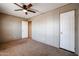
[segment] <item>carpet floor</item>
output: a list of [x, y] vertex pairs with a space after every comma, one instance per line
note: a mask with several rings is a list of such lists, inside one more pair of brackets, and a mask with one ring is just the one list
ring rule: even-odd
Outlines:
[[23, 40], [10, 41], [5, 43], [1, 43], [0, 46], [0, 56], [76, 56], [76, 54], [65, 50], [61, 49], [51, 46], [38, 42], [34, 40], [23, 39]]

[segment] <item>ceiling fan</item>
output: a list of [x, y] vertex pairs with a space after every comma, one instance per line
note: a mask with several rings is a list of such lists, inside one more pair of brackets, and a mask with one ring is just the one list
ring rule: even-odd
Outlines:
[[16, 3], [13, 3], [22, 9], [17, 9], [14, 11], [24, 11], [27, 16], [28, 13], [27, 12], [37, 13], [35, 12], [37, 11], [39, 11], [31, 8], [33, 5], [31, 3], [27, 5], [23, 3], [22, 4], [21, 2], [22, 6]]

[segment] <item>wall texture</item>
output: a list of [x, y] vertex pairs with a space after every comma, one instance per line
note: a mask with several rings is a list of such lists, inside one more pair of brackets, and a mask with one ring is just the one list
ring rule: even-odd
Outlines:
[[77, 47], [78, 45], [78, 56], [79, 54], [79, 8], [78, 10], [78, 33], [77, 31], [78, 35], [77, 38], [78, 36], [78, 42], [77, 40], [78, 44]]
[[57, 47], [59, 47], [59, 42], [58, 44], [59, 40], [59, 21], [58, 16], [59, 18], [59, 14], [58, 10], [55, 10], [53, 13], [52, 11], [42, 15], [38, 16], [34, 18], [32, 18], [33, 22], [32, 20], [32, 26], [33, 24], [32, 29], [32, 38], [38, 41], [51, 45]]
[[[32, 37], [33, 39], [41, 42], [52, 46], [59, 47], [60, 35], [60, 24], [59, 26], [60, 22], [60, 16], [59, 18], [60, 15], [58, 14], [65, 12], [73, 10], [76, 10], [76, 16], [77, 14], [75, 22], [79, 21], [78, 20], [78, 18], [79, 16], [77, 15], [78, 11], [77, 11], [79, 7], [79, 4], [69, 4], [64, 6], [63, 6], [54, 10], [52, 10], [48, 12], [34, 17], [30, 18], [31, 21], [32, 19]], [[76, 28], [75, 26], [76, 32], [75, 34], [77, 35], [76, 38], [76, 52], [78, 55], [79, 48], [78, 50], [79, 46], [78, 42], [79, 38], [78, 36], [79, 32], [78, 34], [79, 28], [78, 30], [79, 25], [78, 27], [79, 24], [77, 22], [76, 24]]]
[[21, 39], [22, 34], [20, 33], [22, 32], [21, 29], [21, 23], [22, 25], [21, 21], [24, 19], [13, 16], [8, 15], [0, 13], [0, 42], [5, 42], [18, 39]]

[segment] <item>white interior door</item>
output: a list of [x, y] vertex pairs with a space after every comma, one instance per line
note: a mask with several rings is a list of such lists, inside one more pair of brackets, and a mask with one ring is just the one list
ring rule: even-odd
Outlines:
[[75, 11], [73, 10], [65, 13], [61, 13], [60, 16], [60, 48], [62, 48], [70, 51], [75, 52]]
[[28, 38], [28, 22], [26, 21], [22, 21], [22, 38]]

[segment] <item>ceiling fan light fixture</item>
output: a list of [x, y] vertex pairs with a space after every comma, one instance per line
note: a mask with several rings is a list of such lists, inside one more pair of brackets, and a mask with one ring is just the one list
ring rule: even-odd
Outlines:
[[23, 10], [23, 12], [27, 12], [27, 10]]

